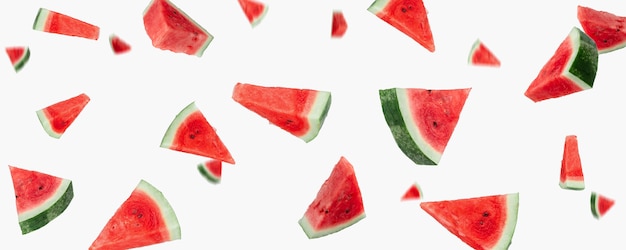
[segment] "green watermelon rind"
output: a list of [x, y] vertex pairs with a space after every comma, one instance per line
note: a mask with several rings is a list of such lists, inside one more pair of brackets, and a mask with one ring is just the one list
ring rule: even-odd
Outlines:
[[309, 124], [309, 130], [304, 134], [298, 137], [307, 142], [309, 142], [316, 138], [320, 131], [326, 118], [331, 105], [332, 101], [331, 93], [326, 91], [318, 91], [316, 95], [315, 99], [309, 112], [307, 115], [307, 120]]
[[585, 188], [585, 184], [584, 180], [564, 180], [566, 181], [561, 181], [560, 180], [559, 185], [562, 189], [577, 190], [584, 190]]
[[24, 47], [24, 52], [22, 55], [13, 65], [15, 71], [18, 72], [23, 68], [30, 58], [30, 48], [28, 47]]
[[577, 27], [573, 27], [569, 34], [568, 39], [571, 39], [572, 49], [573, 53], [568, 60], [565, 69], [568, 69], [562, 74], [573, 82], [583, 90], [589, 89], [593, 87], [594, 82], [597, 71], [599, 54], [596, 43], [586, 34]]
[[499, 240], [491, 249], [508, 249], [508, 248], [512, 242], [512, 238], [514, 234], [516, 228], [518, 216], [519, 204], [519, 193], [511, 193], [507, 195], [507, 209], [506, 214], [507, 216], [506, 221]]
[[176, 134], [182, 123], [193, 113], [199, 110], [194, 101], [187, 105], [184, 109], [179, 112], [171, 123], [166, 131], [164, 136], [161, 142], [160, 147], [165, 148], [171, 148], [172, 145], [175, 139]]
[[44, 110], [46, 109], [41, 109], [36, 111], [37, 116], [42, 126], [47, 134], [52, 137], [58, 139], [64, 134], [62, 133], [58, 133], [53, 130], [49, 119]]
[[387, 5], [390, 1], [391, 0], [375, 0], [368, 8], [367, 10], [372, 13], [375, 14], [376, 14], [383, 10]]
[[216, 175], [209, 171], [208, 171], [206, 163], [199, 163], [197, 166], [198, 170], [202, 176], [208, 180], [209, 182], [217, 184], [221, 182], [221, 177], [216, 176]]
[[159, 208], [159, 210], [165, 223], [166, 227], [169, 231], [170, 240], [176, 240], [181, 239], [181, 230], [179, 222], [174, 210], [169, 202], [165, 197], [162, 192], [155, 187], [153, 185], [142, 179], [136, 187], [136, 190], [140, 190], [144, 192], [150, 196], [154, 202], [156, 202]]
[[74, 196], [72, 181], [67, 179], [62, 179], [61, 183], [54, 194], [42, 204], [29, 210], [18, 213], [18, 221], [23, 235], [39, 229], [46, 225], [65, 211], [71, 202]]
[[51, 12], [51, 11], [45, 8], [41, 8], [39, 9], [32, 27], [34, 31], [35, 30], [40, 31], [44, 31], [46, 27], [47, 19], [48, 21], [48, 16]]
[[255, 27], [263, 20], [266, 15], [268, 11], [268, 7], [267, 4], [262, 5], [264, 6], [262, 13], [261, 13], [250, 22], [251, 27]]
[[470, 50], [467, 61], [468, 61], [469, 64], [473, 64], [472, 59], [474, 56], [477, 50], [480, 46], [482, 43], [483, 42], [479, 39], [476, 39], [476, 40], [473, 44]]
[[599, 211], [600, 211], [599, 206], [599, 200], [597, 196], [598, 196], [596, 192], [592, 192], [591, 195], [590, 201], [591, 207], [591, 211], [594, 218], [598, 219], [602, 216]]
[[331, 234], [342, 230], [356, 223], [366, 217], [364, 210], [362, 213], [345, 222], [333, 227], [327, 228], [322, 230], [316, 231], [306, 217], [307, 216], [303, 216], [298, 222], [309, 239], [317, 238]]

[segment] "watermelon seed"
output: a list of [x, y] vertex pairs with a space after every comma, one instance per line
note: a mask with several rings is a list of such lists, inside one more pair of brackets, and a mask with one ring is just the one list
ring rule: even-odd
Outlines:
[[329, 210], [327, 208], [324, 212], [327, 214], [328, 212], [329, 214]]
[[347, 214], [351, 211], [348, 209], [346, 209], [345, 212]]
[[436, 121], [433, 121], [433, 126], [435, 127], [439, 126], [438, 125]]
[[483, 217], [488, 217], [489, 216], [489, 212], [485, 211], [484, 213], [483, 211]]

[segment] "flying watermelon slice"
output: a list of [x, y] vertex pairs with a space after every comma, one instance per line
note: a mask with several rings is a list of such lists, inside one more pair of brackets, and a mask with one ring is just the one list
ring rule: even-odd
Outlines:
[[268, 5], [263, 3], [259, 1], [251, 0], [238, 0], [239, 3], [247, 19], [253, 28], [261, 22], [265, 16], [268, 10]]
[[74, 196], [72, 181], [67, 179], [35, 171], [23, 169], [13, 166], [9, 166], [15, 193], [15, 199], [18, 216], [18, 219], [22, 234], [30, 233], [43, 227], [62, 214], [70, 204]]
[[414, 200], [418, 200], [422, 198], [422, 192], [420, 187], [417, 183], [413, 183], [406, 191], [403, 196], [402, 195], [401, 201]]
[[325, 91], [279, 87], [270, 87], [241, 83], [237, 83], [234, 88], [232, 98], [241, 105], [250, 110], [265, 118], [275, 125], [297, 137], [308, 143], [317, 136], [324, 122], [331, 104], [331, 93]]
[[21, 70], [28, 61], [30, 57], [30, 50], [28, 46], [15, 46], [11, 47], [6, 47], [5, 50], [15, 71], [18, 72]]
[[592, 39], [577, 27], [573, 27], [566, 39], [563, 40], [554, 54], [542, 68], [537, 76], [531, 83], [524, 94], [533, 101], [537, 102], [552, 98], [556, 98], [592, 88], [596, 75], [598, 64], [598, 52], [596, 44]]
[[585, 33], [595, 41], [599, 53], [601, 54], [617, 50], [626, 47], [626, 29], [625, 25], [626, 21], [626, 16], [618, 16], [612, 13], [597, 10], [583, 6], [577, 6], [577, 17]]
[[471, 65], [480, 66], [501, 67], [501, 62], [485, 44], [478, 38], [474, 43], [469, 53], [468, 62]]
[[385, 119], [398, 146], [405, 155], [415, 163], [419, 165], [437, 165], [440, 160], [458, 122], [462, 110], [471, 88], [457, 89], [441, 89], [435, 90], [416, 88], [392, 88], [379, 91], [380, 100]]
[[106, 224], [98, 236], [90, 246], [88, 250], [125, 249], [136, 248], [181, 239], [181, 229], [176, 215], [170, 204], [161, 192], [145, 180], [141, 180], [129, 196], [116, 211]]
[[613, 206], [615, 204], [615, 200], [614, 200], [603, 195], [597, 193], [597, 192], [593, 192], [592, 191], [590, 200], [591, 206], [591, 211], [594, 218], [599, 219], [603, 217]]
[[236, 164], [230, 153], [216, 133], [215, 129], [211, 126], [197, 106], [192, 102], [179, 112], [168, 128], [162, 140], [160, 147], [182, 152], [194, 154], [211, 158], [233, 164]]
[[505, 194], [452, 200], [421, 202], [419, 206], [450, 232], [474, 249], [507, 249], [511, 244], [517, 221], [519, 201], [519, 193]]
[[58, 102], [40, 110], [36, 111], [37, 116], [41, 124], [48, 135], [54, 138], [59, 139], [82, 111], [91, 99], [86, 94], [82, 93], [74, 97]]
[[302, 218], [298, 221], [300, 225], [309, 239], [317, 238], [338, 232], [356, 223], [366, 217], [360, 190], [355, 174], [353, 166], [342, 156], [333, 169], [329, 177], [323, 184], [319, 190], [316, 197], [309, 206]]
[[332, 13], [332, 23], [331, 38], [339, 38], [343, 37], [343, 36], [347, 30], [348, 27], [344, 16], [342, 11], [340, 10], [334, 10]]
[[109, 37], [109, 43], [114, 54], [121, 54], [130, 51], [131, 47], [127, 42], [121, 39], [118, 35], [112, 34]]
[[222, 162], [217, 160], [216, 160], [211, 159], [204, 162], [198, 164], [197, 168], [201, 175], [207, 179], [210, 182], [214, 184], [219, 184], [221, 180], [222, 170]]
[[372, 13], [398, 30], [407, 35], [431, 52], [435, 52], [435, 44], [427, 15], [427, 11], [422, 0], [375, 0], [367, 10]]
[[577, 136], [573, 135], [568, 135], [565, 139], [564, 151], [563, 156], [561, 167], [559, 186], [564, 189], [581, 190], [585, 189], [584, 178], [582, 168], [581, 161], [578, 148], [578, 143]]
[[214, 37], [178, 7], [168, 0], [152, 0], [143, 12], [143, 21], [146, 32], [152, 42], [153, 46], [162, 50], [168, 50], [177, 53], [183, 53], [196, 56], [201, 57], [208, 46]]
[[98, 40], [100, 31], [99, 27], [97, 26], [58, 12], [52, 11], [45, 8], [40, 8], [33, 25], [33, 29], [39, 31], [77, 37], [85, 38], [94, 40]]

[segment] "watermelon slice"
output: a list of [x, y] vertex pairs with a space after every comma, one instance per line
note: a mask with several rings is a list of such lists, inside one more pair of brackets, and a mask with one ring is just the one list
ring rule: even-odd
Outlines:
[[434, 53], [435, 49], [434, 40], [427, 15], [427, 11], [422, 0], [375, 0], [367, 10], [417, 42], [429, 51]]
[[125, 249], [136, 248], [181, 239], [181, 235], [180, 226], [176, 215], [170, 204], [161, 192], [145, 180], [141, 180], [129, 196], [116, 211], [106, 224], [98, 236], [90, 246], [88, 250], [121, 249]]
[[177, 53], [183, 53], [196, 56], [201, 57], [208, 46], [214, 37], [198, 24], [184, 12], [168, 0], [152, 0], [144, 11], [143, 16], [144, 27], [151, 41], [153, 46], [162, 50], [168, 50]]
[[486, 47], [484, 43], [478, 38], [474, 43], [469, 53], [468, 62], [470, 65], [481, 66], [500, 67], [501, 65], [500, 61], [493, 53], [490, 49]]
[[268, 5], [258, 1], [252, 0], [238, 0], [239, 3], [247, 19], [253, 28], [261, 22], [265, 16], [268, 10]]
[[331, 92], [306, 89], [300, 89], [280, 87], [268, 87], [243, 83], [237, 83], [234, 88], [232, 98], [246, 108], [269, 120], [271, 123], [309, 143], [317, 136], [324, 122], [331, 104]]
[[600, 54], [606, 53], [626, 47], [626, 30], [625, 26], [626, 20], [626, 16], [618, 16], [612, 13], [597, 10], [579, 5], [577, 8], [577, 17], [585, 33], [595, 41]]
[[199, 164], [198, 164], [197, 168], [201, 175], [206, 178], [209, 182], [216, 184], [220, 183], [221, 179], [222, 169], [222, 162], [217, 160], [213, 160], [211, 159]]
[[437, 165], [447, 145], [458, 122], [462, 110], [471, 88], [457, 89], [443, 89], [435, 90], [416, 88], [392, 88], [380, 90], [379, 93], [382, 109], [387, 123], [398, 146], [405, 155], [415, 163], [421, 165]]
[[401, 201], [412, 200], [418, 200], [422, 198], [422, 192], [420, 187], [417, 183], [413, 183], [406, 191], [403, 196], [402, 195]]
[[121, 54], [130, 51], [131, 47], [127, 42], [123, 40], [118, 36], [112, 33], [109, 37], [109, 43], [114, 54]]
[[5, 50], [15, 71], [18, 72], [21, 70], [28, 61], [30, 57], [30, 50], [28, 46], [16, 46], [12, 47], [6, 47]]
[[564, 189], [582, 190], [585, 188], [584, 179], [581, 162], [579, 154], [577, 136], [573, 135], [568, 135], [565, 139], [564, 151], [563, 156], [561, 167], [559, 186]]
[[474, 249], [506, 249], [510, 246], [517, 222], [519, 199], [519, 193], [505, 194], [452, 200], [421, 202], [419, 206], [450, 232]]
[[48, 224], [64, 212], [71, 202], [74, 196], [72, 181], [67, 179], [35, 171], [23, 169], [13, 166], [9, 166], [15, 193], [15, 199], [18, 216], [18, 220], [23, 235], [39, 229]]
[[603, 195], [597, 193], [597, 192], [593, 192], [592, 191], [590, 200], [591, 206], [591, 211], [594, 218], [599, 219], [603, 217], [613, 206], [615, 204], [615, 200], [614, 200]]
[[172, 150], [204, 156], [217, 160], [223, 161], [229, 163], [236, 164], [230, 153], [218, 136], [214, 128], [209, 123], [201, 111], [197, 107], [194, 101], [179, 112], [168, 128], [163, 138], [160, 147], [167, 148]]
[[323, 184], [319, 190], [315, 199], [309, 206], [302, 218], [298, 221], [300, 225], [309, 239], [317, 238], [337, 232], [346, 228], [356, 223], [366, 217], [361, 194], [353, 167], [343, 155], [333, 169], [329, 177]]
[[33, 29], [39, 31], [83, 38], [95, 40], [98, 40], [100, 31], [99, 27], [97, 26], [58, 12], [52, 11], [45, 8], [40, 8], [33, 25]]
[[331, 38], [339, 38], [343, 37], [343, 36], [347, 30], [347, 24], [344, 16], [342, 11], [338, 10], [334, 10], [332, 13], [332, 23]]
[[563, 40], [554, 54], [542, 68], [537, 76], [531, 83], [525, 93], [526, 96], [535, 102], [543, 101], [547, 99], [556, 98], [592, 88], [596, 75], [598, 64], [598, 52], [596, 44], [592, 39], [577, 27], [573, 27], [570, 32], [567, 38]]
[[90, 100], [90, 98], [85, 94], [83, 93], [71, 98], [58, 102], [40, 110], [36, 111], [37, 116], [41, 124], [48, 135], [54, 138], [59, 139], [64, 134], [67, 129], [75, 120]]

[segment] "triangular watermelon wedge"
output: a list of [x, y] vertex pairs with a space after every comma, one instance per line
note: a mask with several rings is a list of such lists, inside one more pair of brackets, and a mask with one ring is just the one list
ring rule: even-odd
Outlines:
[[205, 161], [197, 165], [197, 168], [201, 175], [210, 182], [214, 184], [218, 184], [221, 182], [222, 168], [222, 162], [218, 160], [215, 160], [211, 159], [206, 161]]
[[90, 246], [88, 250], [130, 249], [181, 239], [181, 229], [176, 214], [168, 201], [160, 191], [145, 180], [141, 180], [129, 196], [120, 206], [106, 224], [98, 236]]
[[130, 51], [131, 47], [127, 42], [121, 39], [118, 35], [112, 34], [109, 37], [109, 43], [111, 48], [115, 55], [116, 54], [121, 54]]
[[422, 191], [420, 187], [417, 183], [413, 183], [406, 191], [402, 197], [401, 196], [401, 201], [414, 200], [418, 200], [422, 198]]
[[427, 15], [428, 13], [422, 0], [375, 0], [367, 10], [408, 36], [417, 42], [429, 51], [434, 53], [435, 49], [434, 40]]
[[581, 161], [579, 153], [577, 136], [573, 135], [569, 135], [565, 137], [565, 142], [563, 156], [561, 167], [559, 186], [564, 189], [581, 190], [585, 188], [584, 178]]
[[343, 36], [347, 30], [348, 26], [342, 11], [340, 10], [333, 10], [332, 15], [332, 21], [331, 38], [339, 38], [343, 37]]
[[41, 31], [51, 33], [84, 38], [95, 40], [99, 39], [99, 34], [100, 30], [98, 26], [94, 25], [64, 14], [46, 9], [47, 8], [40, 8], [33, 24], [33, 30]]
[[236, 164], [230, 153], [217, 134], [215, 130], [209, 123], [203, 114], [198, 108], [194, 101], [179, 112], [168, 128], [161, 142], [160, 147], [182, 152], [203, 156], [233, 164]]
[[615, 200], [614, 200], [596, 192], [592, 192], [591, 195], [590, 199], [591, 207], [591, 211], [594, 218], [599, 219], [603, 217], [614, 205], [615, 204]]
[[15, 46], [13, 47], [6, 47], [5, 50], [15, 71], [19, 72], [29, 60], [30, 56], [30, 48], [27, 46]]
[[253, 28], [261, 22], [265, 16], [268, 10], [268, 5], [262, 2], [253, 0], [238, 0], [239, 3], [247, 19]]
[[598, 52], [601, 54], [617, 50], [626, 47], [626, 16], [618, 16], [612, 13], [593, 9], [588, 7], [578, 6], [577, 9], [577, 17], [585, 33], [591, 37], [595, 42], [598, 48]]
[[83, 93], [74, 97], [58, 102], [40, 110], [36, 111], [37, 116], [41, 124], [48, 135], [54, 138], [60, 138], [74, 121], [91, 99], [85, 94]]
[[72, 181], [67, 179], [36, 171], [28, 170], [13, 166], [9, 166], [15, 193], [15, 199], [18, 216], [18, 220], [23, 235], [42, 228], [63, 213], [69, 205], [74, 197]]
[[479, 39], [477, 39], [472, 46], [468, 58], [468, 63], [471, 65], [480, 66], [501, 67], [501, 62], [485, 44]]
[[450, 232], [474, 249], [507, 249], [511, 243], [517, 222], [519, 201], [519, 193], [505, 194], [452, 200], [421, 202], [419, 206]]

